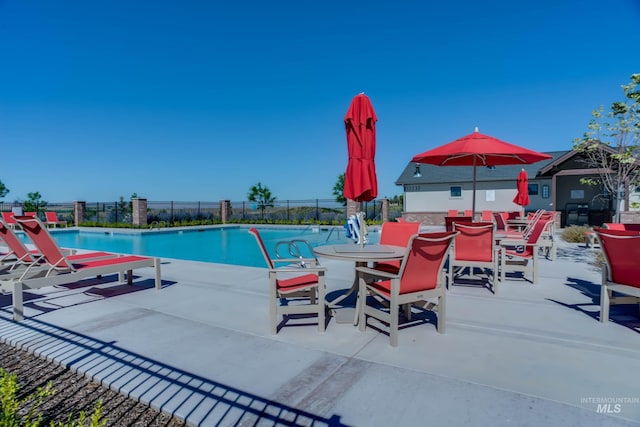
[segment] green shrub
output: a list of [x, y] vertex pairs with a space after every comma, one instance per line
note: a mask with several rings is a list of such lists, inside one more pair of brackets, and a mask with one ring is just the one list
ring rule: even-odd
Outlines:
[[[39, 412], [39, 408], [46, 398], [55, 395], [51, 381], [44, 387], [38, 387], [36, 391], [22, 399], [17, 398], [19, 387], [16, 374], [7, 373], [4, 369], [0, 368], [0, 427], [38, 427], [42, 420], [43, 414]], [[56, 423], [52, 421], [50, 427], [80, 427], [85, 425], [86, 419], [86, 413], [82, 411], [77, 419], [73, 420], [71, 414], [65, 423], [60, 422]], [[101, 409], [102, 405], [99, 401], [94, 411], [90, 417], [90, 427], [103, 427], [108, 420], [101, 420]]]
[[561, 236], [564, 241], [571, 243], [585, 243], [585, 233], [591, 229], [587, 226], [583, 226], [571, 225], [573, 226], [566, 227], [563, 231]]

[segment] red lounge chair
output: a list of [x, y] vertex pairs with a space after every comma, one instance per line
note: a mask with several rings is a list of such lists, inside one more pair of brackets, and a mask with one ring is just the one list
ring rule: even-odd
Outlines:
[[[315, 259], [302, 259], [298, 258], [286, 259], [272, 259], [269, 255], [262, 239], [257, 229], [252, 227], [249, 231], [255, 238], [267, 264], [269, 271], [269, 293], [270, 323], [271, 333], [275, 335], [278, 331], [279, 316], [284, 314], [286, 322], [288, 314], [318, 314], [318, 331], [325, 332], [325, 268], [318, 267]], [[304, 260], [305, 268], [291, 267], [290, 265], [299, 263]], [[285, 263], [290, 267], [276, 268], [275, 263]], [[308, 301], [308, 304], [299, 304], [301, 298]], [[288, 278], [277, 278], [282, 274], [288, 275]], [[282, 300], [286, 300], [285, 305], [281, 304]]]
[[454, 217], [458, 216], [458, 210], [450, 209], [447, 214], [448, 217]]
[[[36, 261], [38, 252], [37, 250], [29, 250], [17, 236], [5, 221], [0, 220], [0, 239], [7, 247], [7, 252], [0, 253], [0, 264], [9, 264], [8, 270], [12, 270], [22, 265], [30, 265]], [[0, 276], [3, 278], [6, 276]]]
[[543, 232], [548, 225], [548, 221], [539, 220], [534, 226], [528, 239], [515, 244], [519, 246], [524, 246], [524, 250], [521, 252], [514, 249], [513, 245], [513, 241], [506, 240], [500, 241], [503, 247], [503, 251], [501, 257], [501, 282], [504, 282], [505, 278], [506, 272], [514, 272], [531, 273], [531, 280], [532, 284], [536, 284], [540, 243], [541, 237]]
[[453, 231], [457, 233], [454, 240], [452, 254], [449, 264], [449, 273], [450, 285], [454, 284], [456, 279], [462, 277], [467, 270], [470, 276], [474, 276], [476, 268], [481, 269], [487, 277], [491, 286], [493, 293], [496, 294], [498, 289], [498, 264], [501, 248], [495, 245], [494, 228], [493, 222], [459, 223], [453, 222]]
[[14, 217], [14, 216], [13, 212], [6, 212], [2, 211], [2, 217], [4, 221], [10, 228], [15, 229], [18, 225]]
[[[32, 272], [36, 273], [35, 269], [48, 266], [39, 250], [35, 249], [31, 250], [27, 248], [14, 232], [0, 219], [0, 237], [9, 250], [6, 253], [0, 254], [0, 264], [8, 264], [8, 271], [15, 271], [21, 273], [15, 277], [26, 276]], [[99, 251], [95, 252], [88, 252], [81, 254], [74, 254], [70, 249], [62, 249], [68, 260], [72, 262], [76, 262], [108, 258], [114, 258], [119, 255], [112, 253]], [[7, 279], [6, 275], [0, 275], [0, 278]], [[19, 268], [24, 267], [24, 269]]]
[[[640, 232], [628, 230], [613, 230], [601, 228], [595, 228], [594, 230], [600, 242], [600, 246], [605, 259], [605, 264], [602, 269], [602, 280], [600, 300], [600, 322], [606, 323], [609, 319], [609, 306], [617, 304], [640, 304], [640, 274], [638, 274], [638, 261], [640, 257]], [[627, 295], [628, 296], [614, 296], [614, 292]]]
[[[399, 306], [404, 306], [405, 317], [411, 321], [411, 305], [432, 309], [437, 307], [437, 329], [439, 333], [445, 333], [446, 305], [446, 281], [443, 267], [455, 233], [430, 233], [413, 236], [409, 243], [399, 271], [395, 274], [366, 267], [357, 267], [359, 282], [358, 307], [360, 332], [366, 330], [367, 315], [389, 324], [390, 345], [398, 346]], [[367, 295], [372, 295], [375, 299], [382, 299], [382, 304], [368, 305]], [[429, 298], [437, 298], [437, 305], [426, 300]]]
[[155, 271], [155, 289], [161, 289], [160, 266], [160, 259], [140, 256], [131, 255], [89, 260], [80, 262], [74, 262], [66, 256], [38, 218], [22, 216], [15, 219], [40, 252], [43, 266], [38, 265], [36, 269], [30, 266], [31, 270], [28, 277], [14, 278], [8, 280], [0, 279], [0, 288], [5, 291], [13, 291], [13, 318], [18, 321], [23, 319], [23, 290], [72, 283], [88, 277], [99, 276], [107, 274], [118, 273], [120, 282], [124, 282], [124, 273], [127, 272], [127, 283], [132, 284], [133, 279], [132, 270], [147, 267], [153, 267]]
[[[421, 224], [418, 222], [405, 222], [401, 223], [385, 222], [382, 226], [379, 242], [381, 244], [405, 247], [407, 246], [412, 236], [418, 234]], [[399, 271], [401, 260], [391, 261], [379, 262], [374, 265], [376, 269], [389, 272], [396, 274]]]
[[481, 215], [481, 221], [484, 222], [493, 222], [493, 212], [490, 210], [482, 210]]
[[46, 223], [48, 227], [53, 226], [54, 228], [60, 225], [64, 225], [64, 227], [67, 227], [67, 221], [61, 220], [58, 219], [57, 214], [55, 211], [46, 211], [45, 213]]
[[473, 210], [464, 210], [464, 215], [462, 216], [468, 217], [472, 217], [473, 219], [474, 213], [471, 211]]

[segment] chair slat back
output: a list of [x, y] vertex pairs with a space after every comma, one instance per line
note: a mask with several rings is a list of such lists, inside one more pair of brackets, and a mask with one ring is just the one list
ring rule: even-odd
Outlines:
[[0, 237], [5, 243], [9, 249], [10, 253], [6, 255], [8, 256], [12, 254], [18, 259], [23, 262], [30, 263], [34, 262], [35, 260], [28, 249], [17, 236], [3, 220], [0, 220]]
[[444, 283], [440, 280], [445, 260], [454, 237], [456, 233], [441, 232], [443, 233], [427, 233], [413, 236], [410, 241], [408, 250], [403, 259], [399, 274], [401, 278], [400, 281], [400, 294], [415, 292], [422, 290], [434, 289], [439, 286], [444, 286]]
[[445, 217], [445, 229], [448, 233], [452, 231], [452, 226], [453, 222], [458, 222], [456, 223], [465, 222], [472, 222], [473, 220], [471, 216], [455, 216], [451, 217], [447, 216], [449, 217]]
[[68, 260], [60, 248], [51, 235], [38, 218], [26, 216], [20, 216], [15, 218], [25, 233], [34, 244], [47, 262], [52, 266], [58, 269], [74, 269], [73, 265]]
[[[394, 222], [386, 222], [383, 223], [379, 241], [380, 244], [392, 245], [396, 246], [407, 247], [412, 236], [418, 234], [421, 224], [418, 222], [404, 222], [400, 223]], [[401, 264], [401, 260], [393, 260], [391, 261], [385, 261], [384, 264], [394, 266], [399, 268]]]
[[496, 228], [497, 230], [506, 231], [507, 227], [506, 222], [502, 213], [498, 212], [494, 212], [493, 215], [494, 220], [496, 224]]
[[494, 252], [494, 227], [492, 222], [460, 223], [454, 222], [452, 230], [458, 232], [454, 241], [454, 256], [456, 260], [472, 261], [489, 262], [493, 262]]
[[545, 229], [550, 221], [538, 220], [534, 225], [530, 233], [526, 238], [526, 242], [528, 246], [536, 245], [542, 234]]
[[409, 241], [412, 236], [419, 233], [420, 226], [420, 222], [383, 222], [379, 242], [380, 244], [384, 244], [398, 246], [407, 247]]
[[493, 212], [490, 210], [482, 210], [481, 213], [481, 221], [484, 222], [493, 222]]
[[270, 257], [262, 239], [261, 235], [255, 227], [251, 227], [248, 232], [253, 235], [255, 237], [262, 254], [266, 262], [269, 269], [273, 269], [274, 268], [274, 264]]
[[449, 208], [447, 215], [447, 216], [451, 217], [455, 217], [458, 216], [458, 210], [450, 209]]
[[600, 246], [606, 260], [608, 280], [615, 283], [640, 288], [640, 268], [637, 263], [640, 258], [640, 233], [636, 231], [611, 230], [602, 228], [594, 228], [600, 242]]

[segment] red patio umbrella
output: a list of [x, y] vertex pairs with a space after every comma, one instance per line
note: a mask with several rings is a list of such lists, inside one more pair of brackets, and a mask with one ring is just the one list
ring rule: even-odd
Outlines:
[[530, 202], [530, 199], [528, 193], [528, 176], [526, 170], [522, 169], [517, 178], [517, 191], [516, 195], [513, 200], [513, 202], [523, 207], [527, 206]]
[[362, 93], [355, 96], [344, 118], [346, 130], [348, 153], [348, 163], [345, 176], [344, 189], [343, 193], [345, 198], [360, 202], [376, 199], [378, 190], [374, 159], [375, 159], [376, 137], [375, 125], [377, 118], [370, 99]]
[[529, 164], [552, 158], [552, 156], [524, 148], [498, 139], [494, 137], [482, 134], [476, 128], [473, 133], [462, 137], [454, 141], [412, 157], [412, 162], [431, 164], [441, 166], [473, 166], [473, 187], [472, 210], [475, 214], [476, 188], [476, 169], [477, 165], [486, 166]]
[[[377, 118], [370, 100], [363, 92], [354, 97], [344, 118], [346, 130], [348, 153], [348, 163], [345, 175], [343, 194], [345, 198], [359, 202], [371, 201], [377, 197], [378, 191], [375, 163], [376, 133], [375, 126]], [[364, 227], [364, 218], [360, 218], [361, 229]], [[362, 232], [361, 235], [361, 244], [363, 239]]]

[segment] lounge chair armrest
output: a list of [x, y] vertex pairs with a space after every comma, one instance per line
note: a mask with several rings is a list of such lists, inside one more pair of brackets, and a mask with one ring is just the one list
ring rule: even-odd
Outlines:
[[396, 274], [391, 273], [371, 268], [367, 267], [358, 267], [357, 266], [356, 271], [366, 274], [368, 276], [378, 277], [383, 278], [391, 279], [398, 278], [398, 275]]
[[286, 263], [291, 264], [303, 262], [306, 263], [315, 263], [316, 261], [315, 259], [311, 258], [288, 258], [286, 259], [282, 258], [280, 259], [272, 259], [273, 264], [274, 263]]
[[284, 267], [280, 268], [269, 269], [269, 272], [280, 273], [299, 273], [303, 272], [310, 273], [320, 273], [325, 274], [323, 273], [327, 271], [326, 267], [321, 267], [299, 268], [291, 268]]
[[526, 241], [525, 239], [503, 239], [501, 240], [500, 241], [500, 246], [504, 247], [515, 246], [520, 246], [525, 245]]

